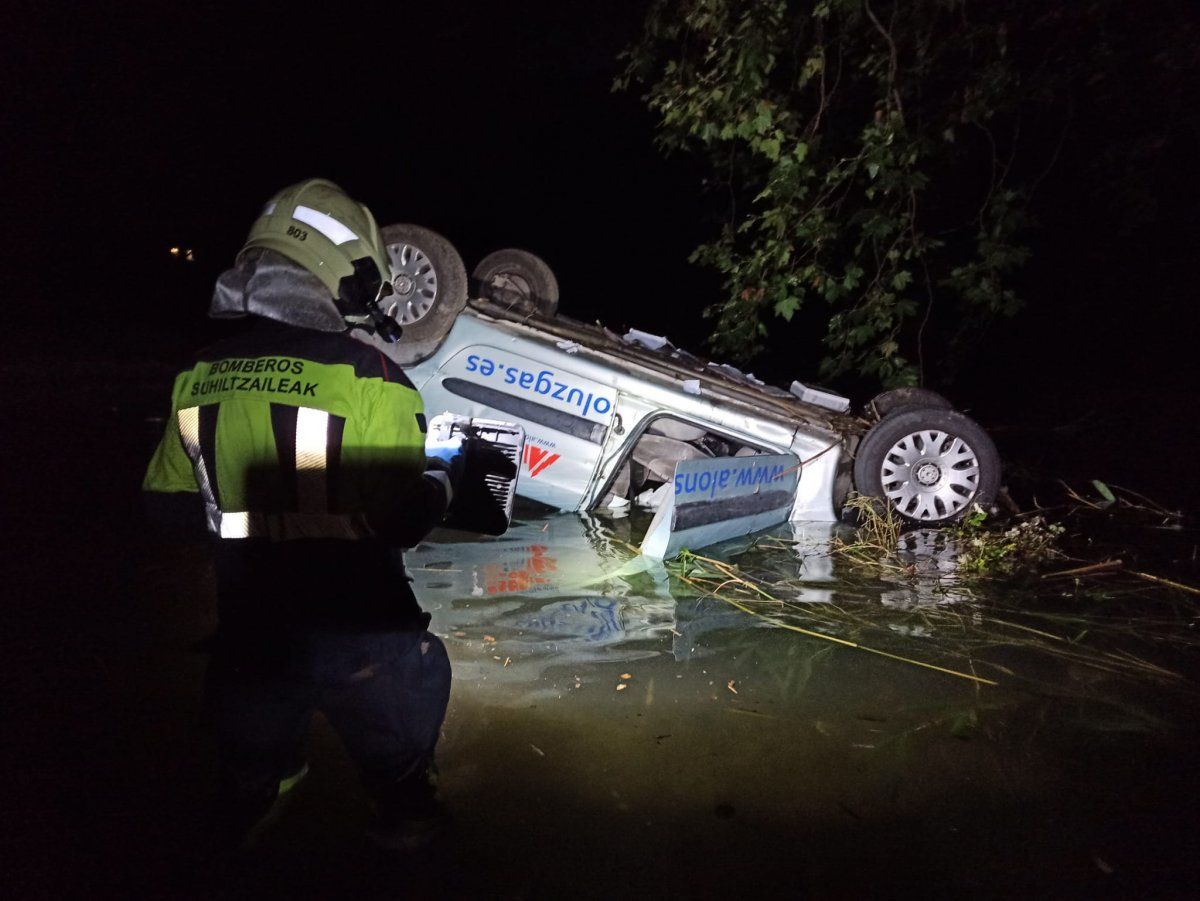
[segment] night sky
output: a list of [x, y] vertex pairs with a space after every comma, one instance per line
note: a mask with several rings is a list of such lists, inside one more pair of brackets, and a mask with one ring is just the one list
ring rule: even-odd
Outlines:
[[[707, 331], [699, 313], [720, 291], [716, 275], [688, 265], [688, 252], [718, 229], [723, 206], [702, 190], [703, 165], [684, 156], [665, 160], [653, 146], [654, 121], [634, 94], [612, 94], [617, 53], [637, 35], [647, 2], [449, 3], [328, 6], [311, 13], [277, 3], [251, 12], [215, 3], [7, 7], [3, 15], [5, 81], [3, 151], [16, 211], [4, 222], [6, 322], [60, 330], [72, 340], [107, 342], [145, 330], [148, 351], [202, 339], [208, 293], [214, 277], [231, 261], [261, 203], [281, 186], [312, 175], [331, 178], [370, 206], [381, 223], [410, 222], [434, 228], [460, 248], [468, 269], [487, 252], [505, 246], [525, 247], [544, 257], [560, 277], [563, 313], [620, 328], [633, 324], [697, 348]], [[1084, 108], [1038, 198], [1033, 260], [1020, 282], [1029, 310], [992, 332], [946, 391], [1013, 448], [1034, 449], [1033, 464], [1129, 478], [1155, 470], [1142, 484], [1168, 488], [1176, 479], [1161, 476], [1197, 450], [1193, 414], [1198, 310], [1194, 259], [1200, 238], [1198, 105], [1189, 98], [1161, 98], [1148, 78], [1145, 110], [1123, 119]], [[1149, 116], [1176, 116], [1171, 141], [1147, 156], [1151, 207], [1132, 227], [1100, 189], [1078, 173], [1111, 139], [1135, 134]], [[823, 311], [814, 307], [749, 368], [778, 381], [816, 376]], [[195, 265], [175, 264], [166, 253], [172, 244], [196, 248]], [[836, 386], [865, 401], [875, 387], [850, 380]]]
[[[685, 256], [703, 235], [695, 164], [664, 161], [651, 145], [654, 123], [635, 96], [611, 93], [616, 53], [637, 33], [643, 4], [642, 3], [390, 4], [385, 12], [344, 17], [285, 15], [280, 7], [234, 17], [207, 3], [135, 11], [75, 10], [44, 28], [61, 67], [32, 66], [40, 101], [25, 112], [28, 132], [41, 138], [20, 148], [28, 167], [24, 191], [49, 200], [47, 247], [60, 221], [101, 226], [82, 250], [96, 270], [127, 273], [163, 261], [170, 244], [196, 246], [201, 283], [210, 281], [232, 258], [263, 200], [285, 184], [316, 175], [333, 179], [370, 206], [381, 223], [412, 222], [436, 229], [458, 246], [469, 267], [489, 251], [510, 245], [534, 250], [553, 265], [564, 288], [564, 311], [586, 317], [637, 310], [669, 326], [658, 310], [680, 305], [678, 296], [711, 289], [710, 280], [686, 266]], [[203, 298], [176, 297], [170, 302], [198, 312]], [[145, 292], [136, 292], [125, 301], [145, 308]], [[24, 47], [31, 62], [48, 48]]]

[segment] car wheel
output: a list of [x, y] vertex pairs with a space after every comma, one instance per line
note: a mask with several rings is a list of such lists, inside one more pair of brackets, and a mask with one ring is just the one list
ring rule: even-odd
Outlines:
[[403, 328], [396, 356], [401, 365], [412, 365], [430, 356], [440, 345], [467, 302], [467, 275], [461, 256], [449, 241], [433, 230], [410, 224], [392, 224], [381, 230], [392, 271], [393, 294], [388, 300], [398, 304], [393, 315]]
[[496, 251], [486, 256], [475, 268], [472, 275], [472, 287], [476, 296], [486, 299], [519, 313], [540, 315], [547, 318], [554, 317], [559, 301], [559, 287], [554, 273], [542, 259], [527, 251], [510, 248]]
[[858, 446], [854, 462], [854, 480], [858, 493], [883, 500], [906, 519], [930, 526], [944, 525], [963, 517], [976, 503], [987, 511], [994, 501], [1000, 484], [1000, 459], [994, 444], [985, 431], [969, 417], [952, 410], [919, 408], [901, 410], [885, 417], [868, 432]]
[[901, 407], [911, 408], [916, 407], [952, 410], [954, 406], [944, 397], [933, 390], [917, 387], [905, 387], [885, 391], [875, 396], [866, 406], [865, 411], [869, 417], [880, 419], [894, 412], [898, 412]]

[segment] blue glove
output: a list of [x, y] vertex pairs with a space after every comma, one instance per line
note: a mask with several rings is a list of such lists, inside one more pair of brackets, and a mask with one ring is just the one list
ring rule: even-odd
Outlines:
[[462, 476], [465, 465], [465, 439], [460, 433], [448, 439], [428, 441], [426, 445], [426, 469], [444, 472], [448, 475], [452, 486], [457, 486]]

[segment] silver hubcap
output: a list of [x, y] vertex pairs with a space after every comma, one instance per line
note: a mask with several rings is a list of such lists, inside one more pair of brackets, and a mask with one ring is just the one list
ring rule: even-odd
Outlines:
[[939, 521], [953, 517], [971, 502], [978, 490], [980, 472], [978, 458], [970, 446], [962, 439], [938, 430], [922, 430], [908, 435], [897, 441], [884, 457], [880, 472], [883, 491], [899, 511], [909, 517], [924, 521]]
[[390, 299], [398, 305], [394, 317], [401, 325], [409, 325], [423, 318], [436, 302], [438, 286], [436, 271], [427, 256], [418, 248], [412, 245], [400, 243], [387, 245], [387, 250], [393, 273], [392, 284], [395, 294]]

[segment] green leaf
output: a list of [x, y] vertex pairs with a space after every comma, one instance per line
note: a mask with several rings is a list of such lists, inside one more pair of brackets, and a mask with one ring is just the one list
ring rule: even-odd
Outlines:
[[1109, 506], [1116, 503], [1117, 499], [1109, 487], [1103, 482], [1099, 480], [1092, 480], [1092, 484], [1105, 502], [1104, 506]]
[[790, 321], [795, 313], [800, 307], [800, 298], [789, 295], [776, 303], [774, 308], [776, 313], [786, 321]]
[[[1081, 71], [1100, 67], [1061, 38], [1066, 19], [982, 4], [966, 22], [960, 15], [964, 0], [911, 5], [887, 24], [892, 51], [880, 46], [878, 31], [857, 0], [734, 2], [730, 0], [663, 0], [649, 5], [641, 35], [621, 57], [620, 87], [638, 92], [658, 121], [655, 143], [661, 151], [693, 153], [705, 159], [713, 174], [713, 208], [737, 201], [723, 226], [714, 226], [709, 242], [690, 257], [722, 283], [725, 297], [708, 307], [715, 342], [740, 361], [762, 350], [766, 333], [781, 330], [811, 296], [825, 299], [829, 316], [820, 371], [828, 377], [856, 374], [894, 385], [915, 382], [913, 319], [930, 316], [929, 349], [938, 361], [964, 357], [965, 342], [997, 317], [1012, 315], [1022, 304], [1011, 284], [1030, 254], [1021, 237], [1028, 225], [1029, 164], [1025, 159], [992, 191], [977, 176], [991, 149], [968, 137], [971, 125], [988, 127], [1002, 140], [1003, 123], [1016, 121], [1028, 103], [1054, 106]], [[1075, 69], [1041, 74], [1028, 63], [1039, 54], [1006, 54], [1000, 34], [1010, 26], [1040, 51], [1052, 48]], [[941, 336], [965, 336], [956, 352]], [[940, 202], [949, 190], [963, 194], [952, 204]], [[742, 296], [748, 284], [757, 295]]]

